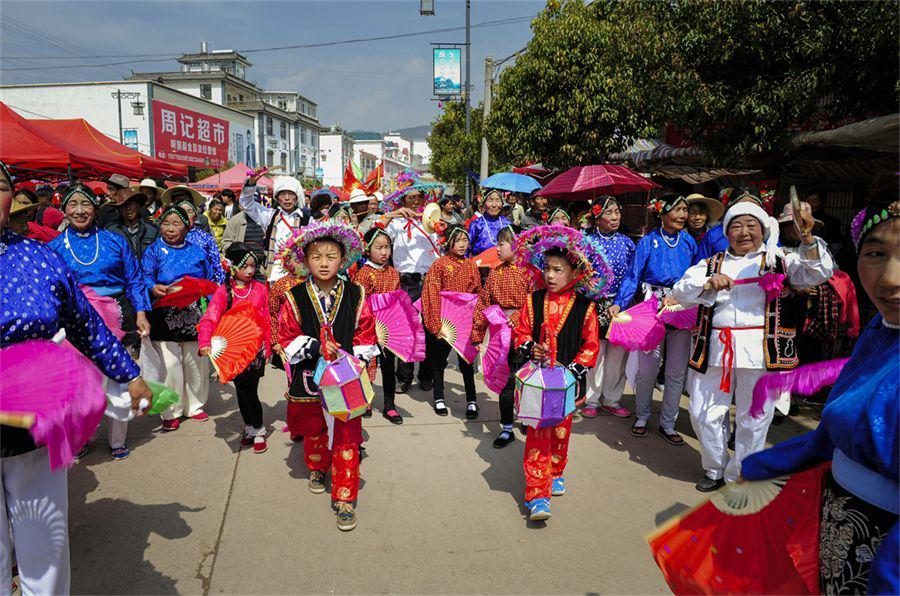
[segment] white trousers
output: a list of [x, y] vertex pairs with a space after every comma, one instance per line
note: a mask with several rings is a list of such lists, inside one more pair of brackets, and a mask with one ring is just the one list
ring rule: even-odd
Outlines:
[[0, 510], [0, 594], [10, 594], [13, 545], [18, 566], [22, 594], [70, 594], [70, 566], [68, 532], [68, 520], [67, 469], [51, 472], [46, 448], [39, 449], [12, 457], [0, 458], [0, 495], [4, 503]]
[[[690, 330], [667, 330], [664, 342], [665, 348], [665, 386], [660, 414], [660, 428], [669, 433], [674, 432], [674, 426], [678, 415], [680, 399], [684, 386], [691, 345], [691, 337]], [[638, 368], [635, 382], [636, 412], [637, 419], [635, 426], [646, 426], [652, 412], [652, 396], [660, 366], [663, 344], [652, 351], [638, 351]]]
[[125, 446], [126, 442], [128, 426], [128, 421], [121, 421], [108, 418], [108, 441], [111, 449], [117, 449]]
[[[762, 369], [735, 368], [733, 372], [730, 393], [719, 390], [723, 368], [710, 366], [705, 374], [690, 371], [690, 416], [693, 429], [700, 442], [701, 452], [701, 463], [708, 477], [715, 480], [723, 478], [730, 483], [739, 479], [742, 459], [764, 449], [768, 430], [774, 414], [774, 402], [766, 403], [764, 415], [760, 418], [754, 418], [748, 413], [752, 403], [752, 391], [757, 381], [766, 371]], [[733, 456], [729, 456], [727, 445], [729, 436], [729, 412], [733, 395], [736, 406], [736, 417], [735, 451]]]
[[602, 400], [602, 404], [608, 406], [617, 406], [624, 392], [626, 380], [625, 369], [628, 353], [623, 347], [602, 340], [596, 366], [587, 379], [588, 384], [586, 405], [597, 407]]
[[142, 348], [141, 360], [142, 372], [148, 379], [162, 383], [180, 395], [181, 401], [161, 414], [164, 420], [176, 419], [185, 416], [192, 416], [202, 411], [208, 397], [209, 374], [208, 369], [209, 363], [207, 358], [198, 355], [198, 342], [145, 341]]

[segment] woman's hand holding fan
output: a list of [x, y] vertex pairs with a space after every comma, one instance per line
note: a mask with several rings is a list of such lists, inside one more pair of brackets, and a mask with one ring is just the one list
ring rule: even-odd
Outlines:
[[[166, 307], [184, 308], [194, 303], [201, 298], [208, 296], [214, 293], [218, 287], [216, 283], [206, 279], [194, 278], [186, 275], [184, 278], [168, 286], [162, 286], [165, 290], [165, 294], [158, 298], [153, 305], [154, 308]], [[159, 296], [159, 291], [160, 285], [156, 285], [153, 290], [154, 295]]]

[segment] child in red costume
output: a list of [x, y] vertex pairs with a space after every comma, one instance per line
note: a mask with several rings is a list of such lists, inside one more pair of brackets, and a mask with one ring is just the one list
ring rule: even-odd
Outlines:
[[249, 245], [239, 242], [231, 245], [225, 254], [231, 266], [225, 284], [220, 286], [214, 294], [204, 315], [198, 325], [198, 343], [201, 356], [209, 356], [211, 349], [211, 338], [222, 316], [235, 307], [246, 302], [251, 304], [263, 331], [262, 344], [258, 355], [245, 369], [233, 379], [239, 408], [245, 425], [240, 444], [246, 448], [252, 445], [254, 453], [261, 454], [267, 450], [266, 431], [262, 417], [262, 408], [258, 393], [259, 382], [265, 371], [265, 363], [270, 353], [271, 334], [266, 321], [268, 295], [266, 285], [253, 279], [256, 273], [259, 256]]
[[[600, 253], [594, 252], [580, 233], [556, 226], [533, 229], [519, 248], [520, 261], [542, 268], [546, 288], [532, 293], [526, 300], [513, 333], [513, 345], [526, 357], [539, 362], [545, 362], [552, 358], [559, 364], [567, 367], [578, 380], [580, 401], [584, 399], [583, 384], [587, 371], [595, 366], [600, 345], [597, 315], [594, 302], [583, 294], [590, 289], [598, 291], [608, 282], [608, 269]], [[564, 476], [572, 421], [571, 414], [559, 425], [538, 429], [530, 428], [527, 435], [523, 464], [526, 484], [525, 501], [531, 520], [547, 520], [550, 516], [550, 496], [562, 496], [566, 491]], [[555, 354], [550, 353], [550, 338], [555, 338]], [[546, 326], [548, 333], [541, 332]]]
[[[464, 258], [469, 246], [469, 235], [465, 228], [459, 225], [451, 225], [442, 232], [442, 239], [446, 253], [432, 264], [424, 279], [421, 300], [426, 339], [426, 361], [431, 363], [433, 375], [434, 412], [441, 416], [446, 416], [449, 412], [444, 402], [444, 374], [452, 347], [442, 333], [441, 308], [441, 292], [445, 291], [477, 294], [481, 289], [481, 278], [477, 267], [471, 260]], [[458, 357], [459, 368], [463, 378], [467, 402], [466, 419], [476, 419], [478, 415], [473, 365]]]
[[[352, 276], [352, 281], [363, 288], [367, 296], [395, 291], [400, 288], [400, 276], [396, 269], [388, 263], [392, 250], [392, 240], [381, 225], [377, 223], [365, 234], [363, 239], [366, 261]], [[396, 356], [385, 349], [379, 359], [370, 361], [368, 368], [370, 380], [374, 381], [376, 370], [379, 362], [382, 370], [382, 386], [384, 399], [382, 416], [394, 424], [403, 424], [403, 419], [395, 408], [396, 368]]]
[[[325, 492], [325, 474], [330, 467], [332, 474], [332, 500], [339, 529], [349, 531], [356, 527], [357, 519], [354, 503], [357, 498], [359, 483], [359, 447], [362, 441], [362, 425], [359, 417], [344, 422], [334, 418], [332, 444], [329, 448], [329, 432], [318, 389], [313, 377], [319, 356], [332, 360], [340, 348], [367, 362], [378, 355], [374, 318], [365, 300], [365, 292], [359, 285], [341, 280], [337, 275], [359, 257], [361, 246], [358, 234], [347, 227], [335, 225], [307, 228], [300, 236], [289, 241], [281, 256], [283, 265], [299, 277], [309, 274], [309, 279], [289, 290], [279, 317], [278, 338], [291, 369], [290, 399], [298, 404], [298, 428], [291, 430], [303, 436], [305, 462], [310, 471], [309, 490], [316, 494]], [[331, 329], [334, 340], [322, 340], [322, 327], [328, 325]]]

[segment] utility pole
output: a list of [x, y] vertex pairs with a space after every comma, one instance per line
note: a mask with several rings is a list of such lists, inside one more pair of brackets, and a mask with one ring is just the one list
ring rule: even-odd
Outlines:
[[124, 144], [123, 131], [122, 108], [122, 99], [136, 99], [140, 97], [140, 93], [136, 92], [122, 92], [119, 88], [116, 91], [111, 93], [111, 98], [117, 99], [118, 107], [118, 117], [119, 139], [120, 144]]
[[491, 110], [493, 75], [493, 59], [491, 55], [485, 58], [485, 80], [483, 110], [481, 149], [480, 178], [483, 181], [489, 174], [489, 151], [486, 136], [486, 124]]
[[[470, 13], [471, 0], [466, 0], [466, 12], [465, 17], [466, 27], [465, 31], [466, 39], [465, 43], [466, 47], [465, 87], [464, 93], [465, 109], [465, 128], [467, 136], [470, 134], [471, 126], [470, 103], [470, 74], [471, 60], [470, 62], [471, 48]], [[471, 182], [467, 172], [466, 175], [466, 205], [471, 206], [472, 193], [471, 192]]]

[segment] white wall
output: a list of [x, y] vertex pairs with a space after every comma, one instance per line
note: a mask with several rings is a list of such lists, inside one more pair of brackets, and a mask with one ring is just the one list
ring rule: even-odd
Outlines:
[[415, 140], [413, 143], [413, 155], [419, 155], [422, 159], [422, 164], [426, 166], [430, 165], [431, 155], [431, 150], [428, 144], [427, 140]]
[[343, 169], [345, 164], [344, 147], [344, 135], [337, 133], [324, 133], [319, 136], [319, 145], [320, 167], [324, 170], [323, 183], [326, 186], [340, 186], [343, 181]]
[[122, 99], [122, 129], [137, 128], [139, 151], [150, 154], [150, 106], [148, 100], [148, 82], [122, 82], [96, 84], [64, 85], [35, 85], [11, 87], [0, 87], [0, 100], [26, 119], [65, 119], [82, 118], [113, 140], [119, 141], [118, 101], [110, 95], [117, 90], [140, 93], [140, 100], [144, 105], [144, 115], [135, 117], [131, 102], [136, 100]]

